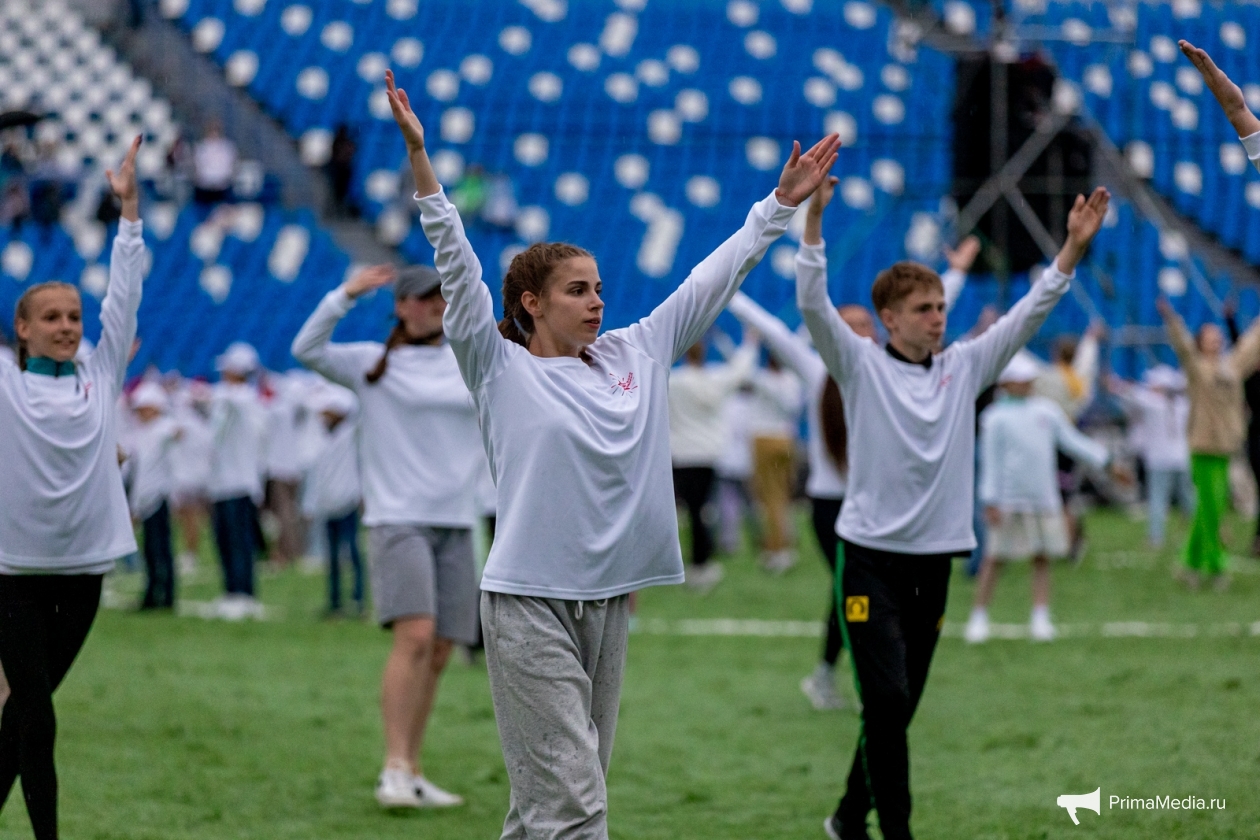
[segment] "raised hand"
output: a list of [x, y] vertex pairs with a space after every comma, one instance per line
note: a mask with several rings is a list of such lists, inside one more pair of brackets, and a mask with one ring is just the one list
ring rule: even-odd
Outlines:
[[350, 298], [357, 298], [369, 292], [385, 286], [394, 281], [396, 274], [395, 267], [386, 264], [367, 267], [358, 271], [344, 284], [343, 289]]
[[138, 205], [138, 189], [136, 175], [135, 159], [142, 142], [142, 135], [136, 135], [122, 163], [117, 172], [111, 169], [106, 171], [106, 178], [111, 190], [122, 201], [122, 216], [129, 221], [139, 221]]
[[792, 154], [782, 170], [776, 196], [780, 203], [786, 206], [797, 206], [814, 192], [824, 180], [838, 156], [840, 142], [838, 134], [833, 133], [822, 139], [807, 152], [801, 153], [799, 142], [794, 141]]
[[1241, 89], [1216, 65], [1206, 51], [1195, 46], [1184, 39], [1178, 42], [1181, 50], [1201, 74], [1206, 85], [1215, 97], [1240, 137], [1245, 137], [1260, 131], [1260, 121], [1252, 113], [1248, 107]]
[[402, 89], [396, 88], [392, 70], [387, 70], [385, 76], [387, 97], [395, 120], [399, 127], [405, 142], [409, 161], [412, 167], [417, 193], [422, 198], [438, 193], [441, 188], [425, 151], [423, 126], [411, 106], [407, 93]]
[[1109, 192], [1103, 187], [1096, 187], [1087, 200], [1083, 195], [1078, 195], [1068, 217], [1067, 228], [1068, 236], [1057, 258], [1059, 269], [1065, 273], [1071, 273], [1100, 229], [1107, 212], [1110, 196]]
[[1157, 297], [1156, 306], [1158, 312], [1166, 321], [1176, 315], [1175, 310], [1166, 296], [1162, 295]]
[[387, 70], [385, 75], [386, 89], [387, 96], [394, 118], [402, 133], [409, 153], [424, 149], [424, 129], [412, 108], [406, 91], [396, 88], [394, 76], [391, 70]]
[[964, 273], [969, 272], [981, 250], [981, 243], [978, 237], [974, 235], [970, 235], [963, 240], [956, 249], [946, 248], [944, 252], [951, 270], [960, 271]]

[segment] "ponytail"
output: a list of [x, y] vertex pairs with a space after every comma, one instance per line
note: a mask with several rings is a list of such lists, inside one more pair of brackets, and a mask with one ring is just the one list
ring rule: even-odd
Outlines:
[[386, 341], [384, 352], [374, 367], [365, 374], [365, 381], [369, 384], [375, 384], [387, 372], [389, 355], [394, 348], [407, 342], [407, 335], [405, 326], [400, 319], [392, 329]]
[[[506, 339], [528, 348], [529, 337], [534, 331], [533, 319], [522, 303], [523, 293], [529, 292], [540, 298], [545, 292], [549, 278], [557, 265], [567, 259], [580, 257], [593, 258], [585, 249], [566, 243], [536, 243], [514, 257], [504, 277], [502, 289], [502, 297], [505, 317], [497, 323], [500, 333]], [[583, 351], [580, 357], [589, 363], [589, 356]]]
[[16, 343], [16, 352], [19, 369], [25, 371], [29, 357], [29, 349], [25, 341], [21, 337], [16, 325], [21, 321], [29, 321], [31, 304], [35, 296], [40, 292], [52, 289], [64, 289], [79, 294], [78, 288], [68, 283], [57, 281], [50, 281], [33, 285], [20, 296], [16, 303], [14, 313], [14, 335]]
[[821, 426], [824, 444], [831, 459], [839, 471], [843, 473], [848, 469], [847, 448], [847, 425], [845, 420], [843, 400], [838, 385], [833, 377], [828, 376], [823, 386], [820, 404]]

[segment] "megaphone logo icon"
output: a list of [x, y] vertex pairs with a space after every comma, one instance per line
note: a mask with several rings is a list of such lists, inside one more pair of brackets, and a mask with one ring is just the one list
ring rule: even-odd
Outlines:
[[1091, 810], [1097, 814], [1101, 815], [1100, 794], [1100, 787], [1093, 792], [1080, 795], [1060, 795], [1055, 804], [1066, 809], [1075, 825], [1080, 825], [1076, 812], [1078, 808]]

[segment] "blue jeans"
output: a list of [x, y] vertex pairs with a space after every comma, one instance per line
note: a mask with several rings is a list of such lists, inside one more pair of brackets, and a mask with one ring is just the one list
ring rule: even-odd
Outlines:
[[228, 594], [254, 595], [254, 561], [257, 548], [255, 537], [256, 506], [249, 496], [213, 502], [212, 513], [214, 532], [223, 570], [225, 590]]
[[329, 559], [329, 607], [331, 611], [340, 610], [342, 601], [341, 594], [341, 575], [340, 558], [342, 544], [348, 547], [349, 559], [353, 574], [353, 585], [352, 598], [358, 608], [362, 609], [364, 598], [364, 574], [357, 539], [359, 521], [357, 510], [353, 510], [344, 517], [328, 520], [326, 524]]
[[1193, 516], [1195, 505], [1195, 493], [1189, 469], [1175, 470], [1147, 468], [1148, 508], [1148, 539], [1152, 545], [1161, 546], [1165, 543], [1166, 523], [1170, 504], [1175, 494], [1179, 506], [1187, 517]]

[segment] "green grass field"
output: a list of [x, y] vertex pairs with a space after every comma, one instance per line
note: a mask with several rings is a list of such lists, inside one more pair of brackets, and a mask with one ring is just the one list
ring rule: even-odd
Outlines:
[[[1054, 619], [1073, 634], [1048, 645], [1001, 639], [973, 649], [954, 636], [943, 639], [911, 737], [916, 835], [921, 838], [1260, 838], [1260, 624], [1260, 563], [1239, 559], [1229, 592], [1186, 592], [1170, 579], [1175, 552], [1146, 552], [1142, 526], [1113, 513], [1090, 519], [1091, 552], [1080, 568], [1056, 567]], [[105, 610], [57, 699], [63, 836], [77, 840], [230, 840], [338, 840], [342, 838], [497, 838], [509, 793], [483, 667], [454, 663], [445, 676], [425, 758], [429, 777], [468, 798], [467, 807], [440, 813], [385, 814], [371, 797], [382, 750], [376, 693], [388, 636], [366, 623], [321, 621], [324, 579], [294, 572], [262, 577], [261, 595], [278, 613], [275, 621], [236, 624]], [[632, 639], [620, 725], [610, 778], [611, 836], [625, 840], [822, 838], [821, 822], [835, 805], [855, 742], [858, 721], [851, 712], [815, 713], [797, 688], [819, 655], [817, 638], [693, 635], [641, 631]], [[747, 557], [727, 558], [728, 579], [707, 598], [678, 587], [643, 592], [638, 615], [644, 630], [679, 630], [686, 619], [819, 620], [828, 590], [823, 567], [807, 537], [801, 564], [781, 579], [770, 579]], [[1109, 795], [1225, 798], [1225, 811], [1123, 811], [1106, 807]], [[1025, 622], [1029, 605], [1027, 569], [1014, 568], [1002, 582], [991, 616], [998, 622]], [[1054, 802], [1059, 794], [1088, 792], [1102, 786], [1103, 815], [1082, 811], [1078, 828]], [[0, 839], [31, 837], [20, 797], [14, 793], [0, 817]], [[955, 628], [969, 611], [972, 583], [957, 573], [947, 615]], [[210, 600], [217, 582], [207, 555], [199, 578], [182, 588], [186, 599]], [[1104, 623], [1141, 621], [1173, 639], [1105, 635]], [[118, 575], [111, 586], [122, 593], [137, 585], [136, 576]], [[1235, 545], [1246, 545], [1243, 523], [1235, 523]]]

